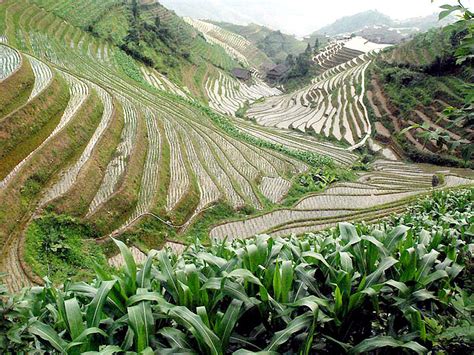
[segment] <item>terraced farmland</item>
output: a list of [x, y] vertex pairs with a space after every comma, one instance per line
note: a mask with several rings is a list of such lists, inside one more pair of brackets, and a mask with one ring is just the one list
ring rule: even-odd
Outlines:
[[247, 112], [247, 116], [262, 126], [268, 126], [283, 129], [292, 129], [304, 132], [311, 132], [321, 136], [330, 137], [349, 145], [350, 150], [363, 146], [371, 133], [372, 129], [364, 101], [366, 81], [366, 72], [377, 51], [384, 47], [360, 39], [357, 37], [348, 41], [332, 43], [313, 59], [321, 69], [323, 73], [315, 77], [311, 85], [293, 93], [265, 99], [265, 102], [253, 105]]
[[[449, 31], [434, 30], [416, 36], [414, 40], [387, 51], [377, 60], [371, 85], [369, 99], [380, 128], [377, 132], [381, 139], [389, 142], [412, 158], [426, 162], [465, 166], [472, 166], [472, 156], [470, 152], [474, 138], [474, 131], [469, 120], [454, 116], [449, 117], [443, 112], [469, 106], [468, 98], [466, 102], [465, 93], [469, 91], [474, 73], [471, 65], [450, 67], [447, 63], [454, 61], [453, 33], [451, 28]], [[398, 136], [391, 137], [383, 131], [388, 129], [403, 133]], [[400, 67], [405, 68], [397, 72]]]
[[223, 47], [228, 54], [239, 62], [246, 66], [249, 66], [258, 69], [263, 65], [270, 65], [272, 62], [264, 53], [259, 50], [249, 41], [239, 35], [224, 29], [214, 24], [205, 21], [189, 18], [185, 18], [186, 22], [194, 27], [202, 33], [208, 42]]
[[[231, 137], [221, 130], [199, 109], [183, 98], [187, 93], [162, 77], [151, 69], [142, 67], [143, 78], [160, 90], [153, 91], [146, 89], [122, 73], [122, 64], [114, 60], [119, 49], [104, 45], [101, 41], [62, 21], [62, 31], [48, 30], [58, 21], [56, 17], [25, 0], [20, 2], [7, 1], [0, 5], [8, 8], [7, 25], [18, 26], [13, 33], [21, 34], [25, 63], [31, 63], [36, 78], [29, 106], [46, 95], [54, 77], [61, 78], [68, 89], [70, 98], [57, 122], [52, 122], [49, 134], [31, 150], [29, 154], [8, 171], [0, 186], [2, 198], [9, 195], [8, 203], [2, 206], [1, 221], [24, 219], [26, 224], [34, 211], [43, 206], [51, 206], [65, 212], [70, 212], [97, 223], [104, 223], [112, 215], [114, 219], [104, 230], [108, 233], [124, 229], [137, 222], [150, 211], [173, 215], [174, 209], [180, 208], [189, 193], [195, 190], [199, 197], [187, 209], [184, 220], [178, 221], [188, 226], [206, 208], [219, 201], [226, 201], [235, 208], [250, 206], [259, 210], [263, 205], [257, 181], [260, 177], [290, 176], [305, 171], [308, 167], [302, 162], [278, 152], [256, 147]], [[1, 236], [4, 247], [2, 267], [16, 268], [19, 281], [27, 284], [29, 279], [19, 264], [21, 257], [12, 251], [22, 249], [22, 225], [3, 224]], [[22, 190], [34, 174], [34, 167], [47, 158], [58, 162], [42, 168], [40, 190], [31, 196], [27, 209], [9, 209], [21, 198]], [[2, 45], [6, 67], [4, 77], [15, 75], [15, 71], [22, 63], [20, 51]], [[81, 113], [93, 109], [92, 102], [96, 102], [97, 118], [94, 125], [71, 136], [70, 130], [78, 126]], [[111, 134], [117, 136], [117, 143], [107, 162], [100, 152], [106, 143], [102, 138]], [[70, 153], [52, 158], [50, 148], [55, 144], [62, 144]], [[122, 118], [121, 132], [110, 132], [114, 115]], [[77, 205], [66, 202], [78, 194], [81, 188], [85, 190]], [[59, 140], [67, 136], [81, 141], [69, 146]], [[65, 46], [61, 44], [62, 33], [67, 33], [72, 45]], [[95, 176], [94, 181], [82, 181], [83, 176]], [[13, 16], [22, 18], [21, 23], [13, 22]], [[35, 8], [36, 16], [32, 16], [29, 6]], [[164, 195], [158, 186], [165, 183]], [[171, 155], [164, 155], [164, 149], [171, 150]], [[94, 167], [100, 163], [104, 167], [100, 170]], [[130, 57], [128, 65], [136, 65]], [[160, 201], [167, 201], [162, 205], [156, 204]]]
[[208, 77], [205, 87], [209, 102], [210, 107], [221, 113], [234, 116], [239, 109], [246, 104], [256, 101], [262, 98], [279, 95], [282, 92], [276, 88], [272, 88], [256, 76], [252, 78], [252, 83], [247, 84], [219, 71], [218, 77], [214, 79], [215, 78]]
[[21, 56], [17, 51], [12, 48], [8, 47], [4, 45], [0, 45], [0, 81], [4, 80], [14, 73], [21, 65], [22, 60]]
[[[210, 232], [211, 237], [219, 239], [230, 238], [247, 238], [255, 235], [264, 234], [283, 236], [294, 234], [300, 235], [306, 233], [319, 231], [333, 226], [342, 220], [351, 221], [374, 221], [391, 214], [403, 211], [408, 201], [416, 199], [422, 194], [430, 190], [433, 175], [433, 171], [427, 172], [416, 166], [390, 161], [376, 161], [374, 165], [374, 172], [362, 175], [356, 182], [336, 184], [325, 192], [306, 197], [301, 200], [291, 209], [282, 209], [244, 220], [224, 223], [213, 228]], [[447, 172], [445, 185], [439, 188], [463, 186], [472, 184], [472, 180]]]

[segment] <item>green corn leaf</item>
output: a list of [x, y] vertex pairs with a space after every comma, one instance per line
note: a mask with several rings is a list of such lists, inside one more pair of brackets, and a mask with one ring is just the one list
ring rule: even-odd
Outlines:
[[[74, 283], [69, 287], [69, 291], [85, 296], [89, 298], [93, 298], [97, 295], [98, 289], [90, 285], [84, 283], [83, 281], [79, 283]], [[119, 287], [117, 283], [109, 294], [107, 300], [121, 312], [124, 313], [126, 312], [125, 301], [122, 302], [122, 295], [116, 291], [116, 287]]]
[[334, 302], [335, 300], [334, 308], [336, 313], [340, 312], [342, 308], [343, 302], [342, 298], [342, 294], [338, 285], [336, 288], [334, 292]]
[[327, 308], [325, 309], [329, 308], [329, 301], [315, 296], [308, 296], [306, 297], [301, 299], [291, 304], [288, 304], [288, 306], [293, 307], [308, 307], [313, 313], [317, 311], [320, 307]]
[[339, 254], [340, 260], [340, 264], [342, 269], [347, 272], [350, 273], [353, 271], [353, 267], [351, 255], [349, 253], [345, 252], [340, 252]]
[[409, 229], [410, 228], [405, 226], [401, 225], [403, 226], [398, 226], [392, 229], [388, 234], [384, 240], [383, 243], [388, 251], [389, 252], [391, 253], [397, 245], [403, 238]]
[[119, 346], [108, 345], [99, 351], [97, 352], [94, 351], [84, 352], [83, 355], [111, 355], [124, 352]]
[[321, 254], [313, 252], [314, 251], [307, 251], [302, 254], [302, 256], [305, 260], [310, 259], [314, 259], [320, 262], [329, 269], [331, 269], [331, 267], [324, 257]]
[[387, 257], [383, 259], [382, 260], [375, 271], [367, 276], [366, 281], [366, 286], [367, 288], [372, 286], [379, 281], [384, 272], [390, 268], [397, 263], [398, 263], [398, 261], [392, 257]]
[[150, 306], [145, 302], [141, 302], [141, 303], [131, 307], [127, 308], [128, 312], [129, 320], [130, 325], [134, 333], [134, 339], [136, 351], [140, 352], [148, 347], [150, 334], [152, 333], [152, 327], [149, 320], [152, 315]]
[[58, 316], [58, 321], [59, 319], [59, 318], [63, 321], [64, 325], [67, 329], [70, 335], [71, 332], [69, 328], [69, 325], [67, 321], [67, 317], [64, 303], [64, 299], [61, 292], [58, 292], [56, 301]]
[[440, 253], [434, 249], [429, 252], [429, 253], [424, 255], [421, 261], [419, 266], [416, 271], [416, 281], [420, 281], [423, 277], [427, 275], [429, 271], [438, 257]]
[[222, 354], [222, 349], [221, 345], [220, 340], [203, 322], [200, 317], [185, 307], [180, 306], [170, 307], [168, 314], [177, 322], [186, 328], [194, 335], [196, 339], [199, 343], [202, 348], [207, 348], [209, 353], [213, 355], [218, 355]]
[[290, 293], [292, 289], [294, 276], [293, 273], [293, 269], [292, 262], [288, 260], [287, 260], [282, 263], [281, 268], [281, 298], [282, 302], [288, 302], [290, 298]]
[[143, 288], [148, 288], [150, 287], [151, 277], [151, 269], [154, 257], [156, 256], [157, 252], [156, 250], [152, 250], [148, 255], [142, 269], [140, 271], [139, 270], [137, 284], [138, 282], [138, 287]]
[[127, 306], [129, 307], [140, 302], [146, 301], [150, 301], [160, 303], [164, 303], [166, 302], [162, 295], [156, 292], [144, 292], [131, 297], [127, 300]]
[[43, 323], [38, 321], [34, 321], [29, 327], [28, 329], [30, 333], [35, 335], [46, 341], [52, 345], [56, 350], [62, 353], [66, 353], [66, 346], [67, 346], [66, 342], [62, 339], [60, 337], [52, 327]]
[[123, 258], [125, 262], [125, 269], [126, 273], [130, 279], [130, 293], [135, 293], [136, 287], [136, 283], [137, 269], [135, 261], [131, 253], [129, 248], [122, 242], [113, 238], [112, 238], [115, 243], [119, 248]]
[[276, 263], [274, 272], [273, 277], [273, 287], [274, 295], [273, 295], [275, 299], [279, 300], [282, 292], [281, 291], [282, 287], [281, 282], [281, 278], [279, 262], [277, 261]]
[[183, 349], [187, 349], [192, 348], [188, 341], [188, 336], [183, 332], [175, 328], [167, 327], [161, 329], [158, 333], [160, 334], [168, 340], [169, 344], [173, 347], [175, 347]]
[[181, 294], [176, 277], [174, 271], [167, 254], [165, 251], [160, 251], [157, 255], [160, 265], [161, 270], [165, 278], [169, 291], [177, 303], [180, 301], [180, 294]]
[[377, 336], [379, 337], [370, 338], [363, 341], [356, 346], [349, 350], [349, 354], [360, 354], [369, 352], [377, 349], [381, 349], [386, 347], [397, 348], [403, 348], [411, 350], [419, 354], [427, 353], [427, 349], [418, 343], [413, 341], [407, 342], [400, 341], [388, 336]]
[[64, 302], [64, 306], [65, 310], [67, 327], [71, 336], [71, 339], [78, 341], [76, 338], [85, 330], [85, 326], [83, 322], [83, 316], [78, 302], [76, 298], [72, 298]]
[[445, 331], [438, 336], [440, 339], [444, 339], [449, 340], [455, 338], [457, 338], [466, 339], [470, 341], [474, 341], [474, 325], [467, 325], [463, 326], [459, 326], [447, 328]]
[[425, 289], [421, 289], [423, 290], [418, 290], [412, 293], [412, 296], [418, 301], [424, 301], [428, 299], [436, 299], [436, 298], [433, 293]]
[[216, 256], [209, 253], [198, 253], [197, 258], [204, 261], [210, 265], [218, 267], [220, 269], [224, 267], [226, 265], [227, 261], [224, 259]]
[[206, 307], [202, 306], [196, 308], [196, 312], [206, 326], [210, 328], [210, 323]]
[[234, 299], [231, 303], [227, 309], [221, 322], [216, 330], [216, 334], [220, 337], [224, 350], [226, 348], [234, 328], [239, 319], [239, 314], [243, 304], [243, 302], [239, 300]]
[[448, 276], [448, 273], [444, 270], [436, 270], [436, 271], [428, 275], [420, 280], [420, 283], [424, 286], [426, 286], [440, 279], [449, 277]]
[[104, 337], [107, 337], [107, 334], [102, 330], [96, 327], [91, 327], [93, 328], [88, 328], [86, 329], [73, 340], [76, 342], [82, 342], [87, 339], [90, 335], [96, 334], [100, 335]]
[[383, 243], [379, 241], [379, 240], [372, 236], [362, 236], [361, 239], [370, 243], [376, 247], [382, 254], [383, 256], [387, 256], [388, 255], [388, 251]]
[[422, 319], [421, 313], [419, 311], [415, 310], [411, 312], [410, 317], [412, 329], [413, 332], [418, 332], [422, 341], [426, 341], [426, 328], [425, 324]]
[[245, 281], [255, 284], [259, 286], [263, 286], [259, 279], [253, 274], [249, 270], [243, 269], [235, 269], [227, 275], [228, 277], [233, 278], [239, 278], [244, 280]]
[[339, 222], [339, 230], [341, 238], [346, 242], [349, 242], [356, 241], [360, 240], [356, 229], [354, 225], [345, 222], [341, 222], [340, 224]]
[[187, 279], [187, 284], [194, 298], [198, 303], [200, 299], [200, 286], [199, 273], [195, 265], [186, 265], [185, 270], [186, 275]]
[[305, 329], [309, 328], [315, 316], [311, 312], [307, 312], [302, 315], [297, 317], [290, 322], [285, 329], [282, 330], [275, 333], [270, 343], [265, 350], [268, 351], [277, 351], [278, 348], [289, 340], [293, 336], [297, 333]]
[[259, 256], [258, 247], [254, 244], [253, 244], [246, 246], [249, 263], [249, 270], [253, 273], [256, 271], [259, 264]]
[[402, 294], [404, 294], [408, 293], [409, 289], [404, 283], [393, 280], [389, 280], [384, 283], [386, 284], [393, 287], [397, 288]]
[[97, 327], [99, 324], [101, 319], [103, 307], [107, 299], [109, 293], [115, 284], [116, 280], [112, 281], [103, 281], [91, 303], [88, 305], [86, 313], [87, 327]]

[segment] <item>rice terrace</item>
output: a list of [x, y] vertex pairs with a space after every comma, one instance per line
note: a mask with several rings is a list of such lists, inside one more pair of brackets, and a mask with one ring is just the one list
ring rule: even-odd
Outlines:
[[[396, 5], [370, 0], [335, 0], [333, 4], [303, 0], [296, 5], [287, 0], [255, 1], [139, 0], [0, 0], [0, 353], [95, 354], [408, 354], [468, 354], [474, 350], [474, 21], [473, 1], [425, 1], [415, 5], [405, 0]], [[314, 15], [311, 34], [302, 27]]]

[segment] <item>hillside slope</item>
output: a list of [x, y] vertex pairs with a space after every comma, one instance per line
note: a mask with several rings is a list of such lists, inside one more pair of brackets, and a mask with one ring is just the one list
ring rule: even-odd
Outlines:
[[[143, 1], [129, 1], [111, 0], [99, 2], [94, 0], [82, 2], [80, 7], [72, 0], [66, 0], [59, 2], [54, 2], [46, 0], [34, 0], [35, 4], [87, 32], [117, 46], [136, 59], [152, 67], [172, 81], [193, 91], [195, 95], [200, 96], [200, 89], [204, 87], [205, 81], [204, 76], [194, 75], [196, 83], [189, 79], [189, 72], [205, 72], [209, 65], [227, 71], [239, 66], [238, 62], [229, 56], [224, 49], [219, 46], [208, 43], [203, 36], [174, 13], [157, 2]], [[85, 11], [92, 14], [84, 16]]]
[[246, 26], [222, 22], [211, 22], [223, 28], [236, 33], [242, 36], [251, 42], [277, 64], [284, 62], [289, 54], [296, 56], [301, 53], [306, 49], [307, 43], [303, 41], [297, 40], [294, 36], [288, 35], [277, 30], [273, 30], [264, 26], [254, 24], [250, 24]]
[[402, 135], [393, 135], [381, 134], [381, 139], [390, 140], [400, 147], [409, 156], [416, 161], [461, 165], [466, 164], [472, 166], [472, 146], [474, 138], [472, 119], [455, 120], [444, 115], [443, 111], [451, 107], [460, 108], [466, 104], [465, 99], [473, 89], [474, 73], [472, 62], [457, 66], [454, 54], [459, 42], [456, 28], [449, 30], [431, 30], [427, 33], [418, 35], [411, 41], [384, 52], [373, 69], [372, 89], [369, 96], [372, 102], [376, 119], [391, 132], [400, 132], [407, 127], [424, 126], [404, 132]]

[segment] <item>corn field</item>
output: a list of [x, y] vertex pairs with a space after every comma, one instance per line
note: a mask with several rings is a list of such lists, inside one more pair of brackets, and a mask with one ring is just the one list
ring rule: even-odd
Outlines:
[[262, 352], [268, 354], [373, 353], [382, 348], [390, 353], [426, 353], [431, 350], [440, 353], [466, 353], [473, 342], [472, 308], [473, 197], [474, 189], [451, 192], [436, 192], [430, 197], [421, 201], [402, 216], [390, 218], [375, 225], [341, 223], [336, 229], [298, 239], [294, 237], [287, 239], [262, 235], [251, 239], [219, 242], [207, 247], [196, 243], [179, 256], [167, 250], [151, 251], [142, 266], [136, 264], [129, 249], [122, 241], [114, 240], [126, 262], [123, 269], [112, 275], [97, 268], [95, 280], [90, 283], [66, 281], [61, 289], [54, 287], [46, 280], [45, 287], [35, 287], [15, 296], [8, 296], [3, 288], [0, 306], [0, 348], [3, 353], [38, 350], [71, 354], [85, 353], [96, 354], [132, 353], [247, 354]]

